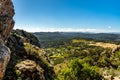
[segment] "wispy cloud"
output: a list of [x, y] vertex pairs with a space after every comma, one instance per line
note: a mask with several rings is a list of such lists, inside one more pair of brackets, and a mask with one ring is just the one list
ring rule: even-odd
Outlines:
[[[25, 30], [29, 32], [89, 32], [98, 33], [102, 33], [115, 32], [119, 32], [117, 30], [105, 29], [101, 29], [87, 28], [53, 28], [39, 27], [41, 28], [35, 27], [24, 27], [24, 31]], [[15, 30], [17, 28], [16, 26]], [[111, 28], [110, 26], [109, 28]], [[20, 30], [20, 27], [19, 28]]]
[[[85, 28], [80, 29], [72, 28], [46, 28], [42, 27], [38, 28], [34, 27], [24, 27], [24, 31], [25, 30], [29, 32], [89, 32], [98, 33], [102, 33], [115, 32], [119, 32], [115, 30], [111, 30], [107, 29], [109, 30], [101, 29], [97, 29], [87, 28], [83, 29]], [[15, 27], [15, 29], [16, 29], [16, 28]], [[21, 27], [21, 29], [22, 29], [22, 28]]]

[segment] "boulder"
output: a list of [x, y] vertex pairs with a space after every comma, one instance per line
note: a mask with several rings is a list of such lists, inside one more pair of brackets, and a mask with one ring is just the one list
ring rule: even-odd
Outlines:
[[[29, 60], [24, 60], [26, 61], [22, 61], [16, 65], [17, 71], [15, 71], [19, 74], [18, 75], [21, 79], [28, 80], [35, 80], [33, 79], [38, 80], [45, 80], [44, 74], [44, 70], [38, 65], [37, 65], [35, 61]], [[21, 75], [21, 73], [22, 73], [22, 74]]]

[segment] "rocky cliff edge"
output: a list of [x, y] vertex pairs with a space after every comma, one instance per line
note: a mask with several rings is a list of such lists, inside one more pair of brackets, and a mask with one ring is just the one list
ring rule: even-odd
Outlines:
[[14, 14], [14, 7], [11, 1], [12, 0], [0, 0], [0, 79], [2, 79], [4, 75], [6, 68], [7, 65], [9, 61], [10, 57], [10, 53], [11, 53], [9, 48], [3, 44], [7, 41], [8, 36], [9, 38], [10, 33], [12, 30], [14, 26], [14, 22], [13, 18]]

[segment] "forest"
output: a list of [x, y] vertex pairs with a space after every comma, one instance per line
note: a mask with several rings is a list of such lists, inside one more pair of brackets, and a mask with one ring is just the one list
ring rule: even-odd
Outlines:
[[118, 33], [88, 33], [74, 32], [36, 32], [34, 33], [33, 33], [39, 40], [41, 44], [42, 47], [51, 47], [63, 44], [66, 42], [70, 42], [72, 38], [73, 39], [83, 39], [90, 40], [99, 41], [113, 43], [119, 44], [120, 42], [120, 34]]
[[120, 50], [119, 39], [120, 35], [118, 34], [110, 34], [102, 33], [98, 34], [86, 33], [69, 33], [57, 32], [53, 33], [45, 32], [47, 33], [41, 32], [43, 33], [34, 33], [35, 36], [37, 36], [40, 42], [41, 46], [45, 49], [46, 53], [46, 57], [47, 56], [49, 60], [51, 65], [54, 66], [54, 70], [55, 74], [54, 79], [57, 80], [114, 80], [119, 79], [120, 75], [119, 70], [120, 72]]

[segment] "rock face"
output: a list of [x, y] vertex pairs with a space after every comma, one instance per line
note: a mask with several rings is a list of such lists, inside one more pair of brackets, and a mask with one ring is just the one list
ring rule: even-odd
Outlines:
[[16, 65], [17, 71], [16, 72], [20, 74], [18, 75], [22, 74], [20, 73], [25, 74], [21, 76], [24, 77], [25, 80], [30, 80], [34, 79], [39, 80], [45, 80], [44, 74], [44, 70], [38, 65], [37, 64], [35, 61], [30, 60], [27, 60], [23, 61], [19, 63]]
[[14, 26], [14, 19], [13, 21], [14, 11], [13, 5], [11, 1], [12, 0], [0, 0], [0, 38], [5, 41], [9, 35]]
[[8, 65], [7, 66], [5, 75], [3, 79], [4, 80], [53, 80], [54, 73], [52, 65], [49, 63], [49, 59], [46, 55], [45, 50], [40, 47], [39, 40], [32, 34], [22, 30], [17, 30], [19, 29], [12, 31], [10, 36], [7, 40], [7, 41], [6, 45], [10, 48], [11, 52], [11, 57]]
[[9, 37], [10, 33], [12, 30], [14, 26], [14, 22], [13, 18], [14, 14], [14, 8], [12, 3], [11, 0], [0, 0], [0, 79], [2, 79], [4, 75], [5, 70], [8, 62], [9, 62], [10, 56], [10, 52], [9, 48], [7, 48], [4, 44], [8, 37]]
[[6, 68], [8, 61], [9, 63], [10, 56], [10, 52], [9, 48], [7, 48], [4, 44], [0, 42], [0, 79], [2, 79], [4, 75]]
[[38, 37], [36, 37], [32, 34], [25, 31], [24, 30], [16, 29], [17, 30], [13, 30], [12, 33], [17, 34], [21, 36], [21, 42], [25, 42], [23, 43], [27, 42], [25, 43], [30, 43], [39, 47], [41, 47], [38, 39], [36, 38]]

